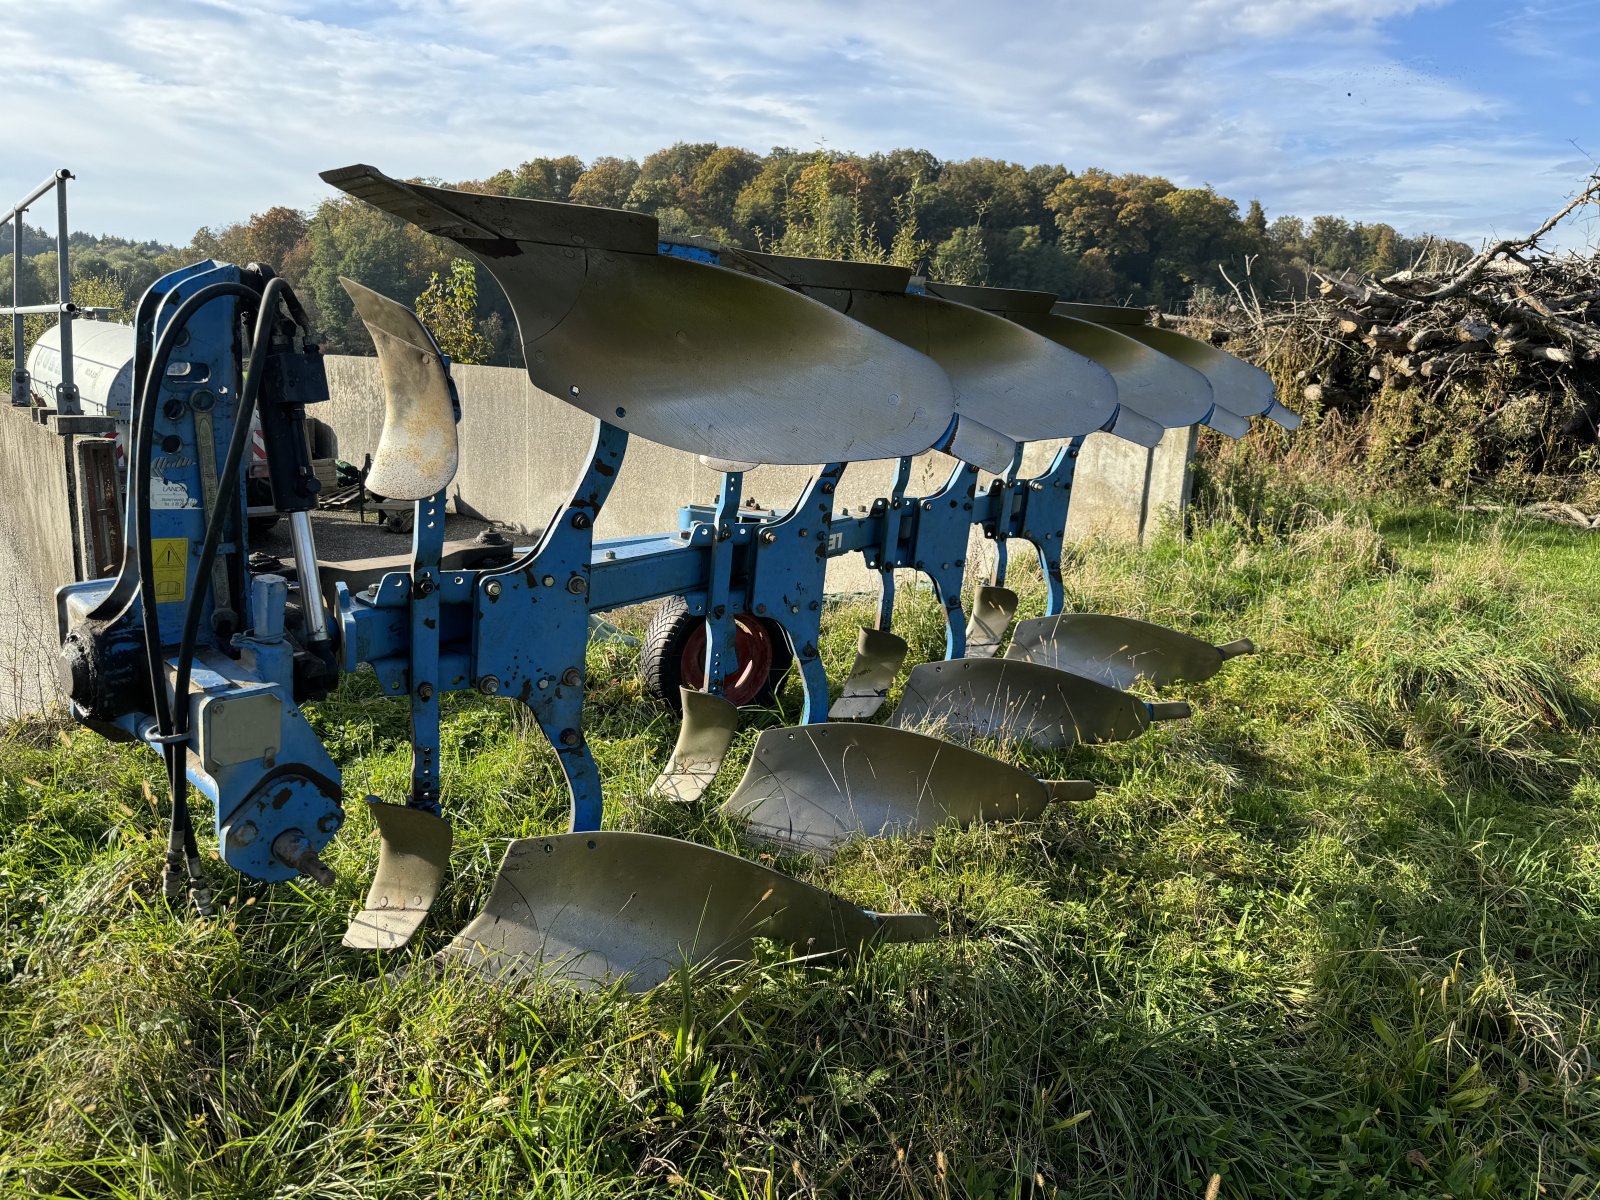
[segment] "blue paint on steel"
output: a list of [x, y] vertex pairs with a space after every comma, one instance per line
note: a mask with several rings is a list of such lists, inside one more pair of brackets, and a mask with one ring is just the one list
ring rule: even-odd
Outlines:
[[730, 471], [722, 473], [718, 499], [709, 525], [697, 524], [691, 527], [691, 543], [695, 534], [709, 529], [709, 576], [706, 587], [706, 639], [702, 689], [712, 695], [722, 696], [724, 679], [734, 677], [739, 668], [735, 642], [736, 614], [731, 607], [731, 587], [734, 550], [750, 541], [751, 526], [738, 520], [742, 496], [743, 473]]
[[720, 255], [714, 250], [689, 244], [660, 241], [657, 248], [660, 255], [720, 266]]
[[[357, 595], [341, 584], [335, 589], [345, 671], [370, 663], [385, 695], [408, 697], [414, 746], [410, 804], [439, 811], [440, 696], [470, 687], [524, 704], [555, 748], [570, 790], [572, 830], [598, 829], [604, 816], [601, 783], [583, 728], [589, 614], [674, 595], [708, 618], [707, 687], [714, 691], [738, 668], [733, 618], [744, 611], [779, 625], [790, 648], [804, 689], [803, 722], [824, 721], [829, 692], [819, 650], [827, 559], [859, 552], [881, 580], [878, 628], [891, 625], [896, 569], [914, 569], [928, 578], [946, 616], [946, 657], [960, 657], [966, 646], [961, 596], [970, 530], [977, 524], [996, 545], [995, 583], [1003, 582], [1010, 538], [1032, 544], [1049, 583], [1049, 613], [1063, 611], [1062, 545], [1074, 471], [1083, 439], [1073, 439], [1036, 478], [1020, 478], [1020, 449], [1009, 470], [978, 496], [978, 467], [958, 462], [943, 485], [924, 497], [907, 496], [913, 460], [899, 459], [890, 493], [856, 513], [834, 514], [833, 503], [846, 463], [819, 467], [796, 503], [784, 513], [742, 507], [743, 476], [724, 472], [716, 504], [688, 506], [679, 513], [677, 533], [594, 541], [594, 524], [620, 470], [628, 439], [623, 430], [598, 421], [590, 453], [566, 503], [538, 540], [506, 566], [490, 570], [441, 571], [444, 495], [418, 502], [411, 564]], [[341, 822], [339, 772], [294, 702], [294, 644], [283, 632], [284, 587], [259, 581], [247, 607], [257, 625], [228, 647], [206, 647], [194, 666], [194, 705], [269, 693], [283, 705], [276, 752], [205, 773], [191, 754], [190, 780], [215, 804], [223, 861], [260, 879], [285, 879], [295, 873], [270, 854], [277, 833], [297, 828], [319, 849]], [[232, 303], [198, 317], [182, 358], [192, 374], [163, 381], [161, 402], [182, 401], [158, 417], [156, 437], [177, 439], [157, 456], [165, 497], [200, 495], [191, 398], [200, 386], [216, 389], [214, 432], [219, 462], [231, 437], [238, 391]], [[182, 538], [190, 548], [190, 588], [205, 516], [199, 507], [157, 507], [154, 536]], [[239, 278], [238, 269], [207, 262], [165, 278], [156, 288], [180, 297], [219, 279]], [[99, 581], [62, 589], [64, 614], [90, 611], [109, 586]], [[662, 242], [659, 252], [709, 264], [720, 260], [705, 248]], [[116, 722], [134, 736], [150, 740], [151, 718], [134, 712]], [[181, 604], [161, 605], [163, 637], [176, 643]], [[156, 305], [140, 336], [153, 340], [173, 299]], [[239, 569], [247, 546], [225, 547]]]

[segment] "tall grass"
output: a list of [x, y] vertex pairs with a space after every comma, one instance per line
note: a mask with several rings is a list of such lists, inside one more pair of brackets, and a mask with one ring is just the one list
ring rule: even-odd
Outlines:
[[[510, 707], [475, 696], [448, 700], [443, 773], [458, 840], [452, 879], [419, 948], [373, 961], [337, 947], [377, 849], [359, 803], [330, 855], [339, 888], [254, 887], [217, 869], [218, 919], [174, 919], [160, 906], [153, 761], [47, 720], [18, 723], [1, 740], [0, 1190], [39, 1196], [1204, 1196], [1593, 1196], [1600, 1187], [1600, 1120], [1591, 1055], [1600, 983], [1600, 785], [1593, 720], [1600, 668], [1590, 617], [1600, 599], [1600, 561], [1581, 538], [1430, 510], [1367, 513], [1263, 496], [1271, 521], [1243, 506], [1145, 554], [1092, 546], [1069, 569], [1069, 606], [1130, 613], [1264, 649], [1183, 692], [1197, 714], [1128, 743], [1054, 754], [1016, 746], [1006, 754], [1042, 775], [1099, 779], [1094, 801], [1054, 805], [1037, 821], [854, 844], [827, 864], [785, 854], [775, 864], [876, 909], [930, 911], [950, 936], [827, 970], [798, 966], [776, 952], [746, 970], [682, 976], [645, 997], [486, 989], [416, 968], [478, 905], [506, 839], [560, 828], [567, 807], [552, 753]], [[796, 715], [797, 687], [749, 723], [707, 806], [683, 809], [643, 798], [676, 729], [642, 694], [626, 646], [592, 648], [590, 726], [609, 792], [608, 824], [674, 834], [756, 856], [714, 807], [736, 780], [756, 730]], [[404, 713], [358, 676], [313, 715], [345, 769], [347, 794], [399, 796], [406, 776]], [[937, 610], [912, 592], [896, 617], [919, 662], [943, 649]], [[822, 649], [840, 680], [865, 609], [843, 605], [831, 614]], [[1035, 581], [1022, 615], [1040, 611]]]

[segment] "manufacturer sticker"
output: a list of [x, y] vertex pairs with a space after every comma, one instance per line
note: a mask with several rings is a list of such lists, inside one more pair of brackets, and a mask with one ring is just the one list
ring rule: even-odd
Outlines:
[[195, 507], [184, 485], [180, 482], [168, 481], [159, 476], [151, 476], [150, 497], [152, 509], [168, 510]]

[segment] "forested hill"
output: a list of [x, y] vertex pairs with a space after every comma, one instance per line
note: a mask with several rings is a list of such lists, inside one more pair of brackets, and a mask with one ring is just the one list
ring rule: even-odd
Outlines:
[[[1180, 307], [1199, 289], [1226, 287], [1220, 267], [1236, 280], [1248, 269], [1258, 289], [1301, 287], [1306, 269], [1387, 271], [1405, 266], [1431, 249], [1465, 253], [1461, 245], [1403, 235], [1386, 224], [1358, 224], [1333, 216], [1269, 216], [1255, 200], [1245, 208], [1209, 188], [1180, 188], [1164, 178], [1051, 165], [1025, 166], [986, 158], [942, 162], [925, 151], [904, 149], [866, 155], [775, 149], [764, 156], [736, 147], [679, 143], [643, 159], [536, 158], [483, 179], [448, 185], [514, 196], [634, 209], [656, 215], [666, 236], [693, 234], [787, 253], [891, 261], [925, 270], [934, 279], [1048, 290], [1081, 300]], [[336, 197], [309, 214], [275, 206], [236, 224], [202, 228], [185, 249], [73, 234], [74, 275], [114, 277], [130, 300], [169, 267], [203, 257], [272, 263], [313, 305], [327, 343], [334, 349], [363, 350], [365, 340], [336, 277], [345, 274], [407, 301], [420, 297], [436, 274], [433, 302], [456, 314], [470, 298], [471, 272], [455, 271], [446, 245], [354, 200]], [[464, 355], [486, 361], [517, 361], [509, 309], [486, 276]], [[30, 229], [25, 237], [24, 299], [54, 295], [54, 244]], [[10, 274], [8, 239], [0, 242], [2, 279]]]

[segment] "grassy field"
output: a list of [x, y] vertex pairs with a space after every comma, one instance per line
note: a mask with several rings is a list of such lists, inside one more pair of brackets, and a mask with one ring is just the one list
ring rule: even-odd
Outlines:
[[[1002, 751], [1042, 774], [1098, 779], [1096, 800], [1054, 807], [1041, 821], [856, 845], [826, 866], [793, 856], [778, 865], [871, 907], [932, 912], [950, 937], [824, 971], [771, 959], [728, 976], [684, 978], [645, 997], [494, 991], [407, 967], [475, 912], [507, 838], [560, 829], [566, 805], [551, 752], [507, 705], [452, 697], [445, 733], [446, 806], [458, 819], [454, 877], [420, 948], [386, 962], [352, 955], [337, 944], [377, 848], [359, 803], [330, 857], [339, 889], [248, 887], [218, 867], [219, 919], [173, 919], [160, 904], [154, 760], [56, 722], [22, 722], [0, 740], [0, 1194], [82, 1197], [1101, 1196], [1574, 1197], [1600, 1194], [1600, 1111], [1591, 1052], [1600, 997], [1600, 638], [1600, 545], [1565, 531], [1427, 509], [1371, 513], [1276, 507], [1264, 522], [1217, 518], [1189, 544], [1097, 553], [1069, 573], [1069, 606], [1127, 612], [1264, 647], [1208, 683], [1182, 688], [1196, 715], [1126, 744], [1059, 755]], [[595, 646], [592, 734], [612, 801], [607, 823], [742, 848], [714, 808], [674, 809], [641, 798], [676, 729], [643, 695], [626, 646]], [[357, 677], [314, 715], [345, 771], [347, 795], [400, 796], [407, 772], [404, 712]], [[942, 646], [933, 606], [912, 595], [900, 615], [922, 657]], [[833, 612], [826, 650], [840, 680], [861, 610]], [[751, 721], [712, 800], [733, 786], [755, 729], [782, 721], [776, 710]]]

